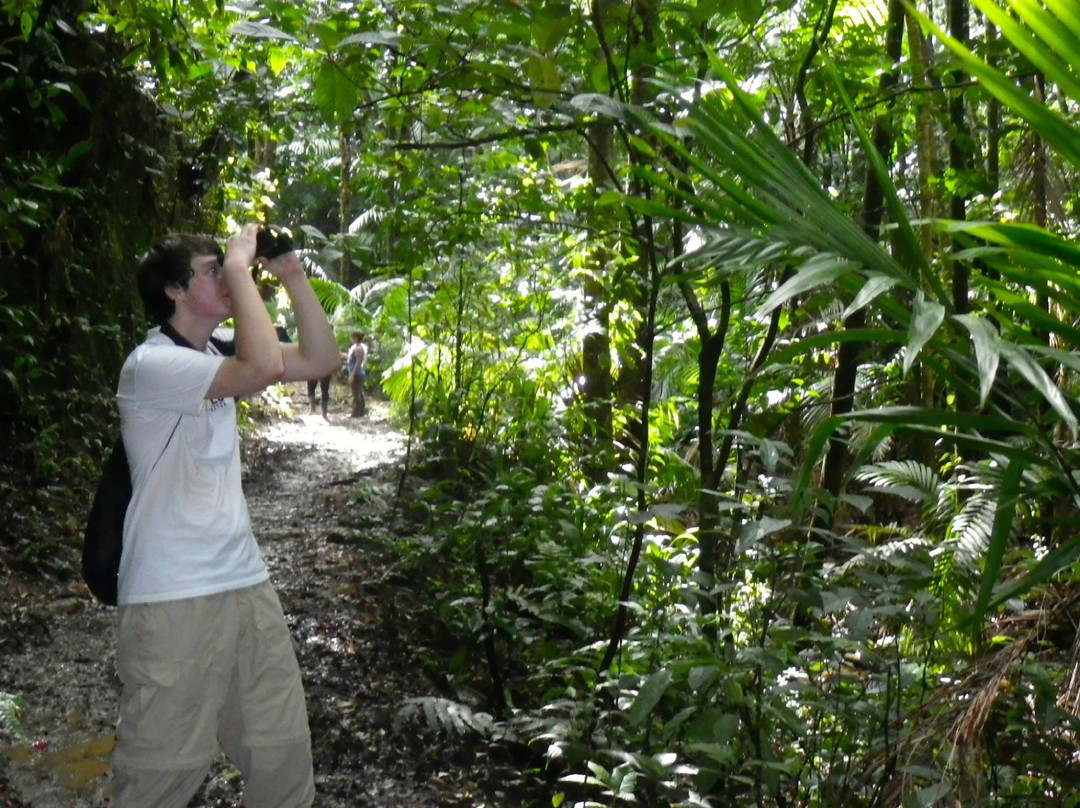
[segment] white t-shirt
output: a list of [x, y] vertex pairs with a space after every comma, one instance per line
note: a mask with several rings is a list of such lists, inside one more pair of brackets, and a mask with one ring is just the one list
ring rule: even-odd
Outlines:
[[252, 533], [247, 505], [241, 489], [241, 470], [235, 404], [232, 399], [209, 400], [204, 397], [223, 359], [210, 343], [203, 353], [176, 344], [154, 327], [142, 344], [129, 355], [121, 371], [117, 394], [122, 433], [132, 475], [133, 495], [126, 515], [118, 585], [118, 605], [175, 600], [247, 587], [268, 580], [268, 572]]

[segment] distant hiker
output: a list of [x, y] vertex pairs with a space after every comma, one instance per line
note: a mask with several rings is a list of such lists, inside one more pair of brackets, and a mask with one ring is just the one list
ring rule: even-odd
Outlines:
[[366, 416], [366, 402], [363, 389], [363, 384], [367, 374], [366, 365], [368, 350], [363, 341], [366, 335], [363, 331], [355, 331], [350, 334], [351, 346], [347, 354], [347, 372], [353, 403], [351, 418]]
[[[131, 466], [133, 493], [126, 520], [118, 583], [119, 639], [116, 664], [122, 685], [114, 762], [114, 808], [184, 808], [203, 782], [220, 745], [244, 777], [243, 804], [249, 808], [293, 808], [310, 806], [314, 799], [311, 745], [303, 688], [289, 630], [252, 530], [242, 489], [235, 398], [258, 392], [272, 383], [322, 377], [341, 363], [332, 330], [294, 251], [258, 261], [287, 289], [296, 317], [297, 343], [281, 345], [249, 271], [256, 262], [257, 225], [249, 225], [228, 239], [224, 252], [210, 236], [171, 235], [152, 249], [138, 266], [137, 284], [149, 317], [158, 324], [125, 360], [117, 391], [123, 440]], [[211, 339], [222, 320], [234, 318], [235, 356], [225, 356]]]
[[321, 398], [321, 410], [322, 416], [325, 421], [329, 422], [328, 413], [328, 408], [330, 397], [330, 384], [333, 373], [318, 379], [312, 379], [307, 381], [307, 391], [309, 402], [309, 414], [316, 414], [316, 388], [320, 388]]

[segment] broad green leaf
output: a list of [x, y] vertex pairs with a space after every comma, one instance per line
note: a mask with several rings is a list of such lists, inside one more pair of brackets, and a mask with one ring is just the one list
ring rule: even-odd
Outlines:
[[314, 97], [316, 105], [328, 120], [342, 122], [350, 118], [357, 104], [358, 90], [354, 83], [345, 75], [337, 64], [327, 59], [323, 63], [316, 80]]
[[638, 726], [642, 724], [655, 707], [671, 683], [672, 676], [670, 671], [664, 669], [654, 673], [648, 677], [640, 689], [629, 710], [629, 717], [631, 725]]
[[1000, 338], [996, 329], [987, 319], [968, 315], [956, 315], [954, 318], [968, 329], [975, 349], [980, 385], [980, 406], [984, 405], [995, 380], [1000, 358]]
[[719, 667], [715, 665], [701, 665], [693, 667], [688, 675], [687, 683], [691, 690], [696, 692], [709, 685], [711, 685], [720, 671]]
[[[1080, 5], [1078, 5], [1071, 0], [1045, 0], [1047, 6], [1057, 17], [1061, 21], [1067, 26], [1074, 36], [1080, 38]], [[1011, 0], [1012, 3], [1018, 0]]]
[[895, 287], [900, 282], [897, 278], [870, 272], [868, 279], [854, 299], [844, 311], [843, 318], [847, 318], [855, 312], [861, 309], [883, 294]]
[[989, 242], [1045, 256], [1056, 258], [1075, 267], [1080, 267], [1080, 248], [1073, 242], [1034, 225], [1019, 223], [969, 222], [951, 221], [944, 224], [943, 231], [954, 234], [964, 233]]
[[669, 207], [657, 201], [638, 196], [625, 194], [615, 191], [606, 191], [597, 198], [596, 204], [600, 207], [616, 205], [623, 206], [630, 210], [646, 215], [658, 217], [666, 217], [670, 211]]
[[268, 51], [268, 62], [272, 72], [275, 76], [280, 74], [289, 63], [288, 55], [284, 48], [276, 47], [271, 47]]
[[762, 318], [797, 295], [814, 290], [858, 269], [860, 265], [836, 255], [822, 255], [812, 258], [802, 265], [797, 272], [769, 296], [754, 315]]
[[619, 120], [626, 120], [630, 110], [626, 105], [606, 95], [597, 93], [585, 93], [573, 96], [570, 101], [571, 106], [583, 112], [599, 114]]
[[234, 24], [230, 29], [230, 33], [239, 36], [244, 36], [262, 39], [276, 39], [296, 42], [295, 38], [289, 34], [265, 23], [245, 21]]
[[768, 363], [763, 369], [772, 369], [801, 357], [811, 356], [816, 352], [830, 352], [843, 343], [863, 343], [878, 346], [893, 344], [903, 344], [907, 338], [904, 332], [881, 328], [874, 329], [846, 329], [816, 334], [794, 341], [773, 353]]
[[403, 36], [393, 31], [385, 31], [369, 31], [352, 34], [342, 39], [336, 46], [338, 50], [360, 45], [367, 47], [374, 46], [383, 46], [393, 48], [402, 48]]
[[914, 805], [918, 808], [932, 808], [952, 792], [953, 788], [951, 783], [946, 780], [922, 789], [914, 793]]
[[944, 320], [945, 314], [945, 309], [941, 304], [931, 301], [927, 301], [920, 295], [916, 300], [914, 308], [914, 316], [910, 322], [907, 345], [904, 358], [903, 372], [906, 376], [922, 348], [934, 335]]
[[1005, 552], [1013, 533], [1013, 524], [1025, 465], [1021, 460], [1013, 459], [1007, 466], [996, 495], [997, 505], [982, 572], [982, 577], [975, 607], [975, 620], [980, 623], [990, 601], [992, 592], [1000, 573]]
[[1061, 336], [1064, 344], [1080, 345], [1080, 329], [1058, 318], [1044, 308], [1033, 303], [1025, 296], [1019, 295], [1003, 285], [984, 280], [983, 286], [991, 292], [1002, 312], [1002, 316], [998, 318], [1004, 333], [1015, 335], [1018, 340], [1029, 336], [1034, 329]]
[[1080, 355], [1048, 346], [1039, 344], [1025, 345], [1025, 349], [1034, 354], [1040, 354], [1047, 357], [1060, 364], [1080, 374]]
[[739, 19], [746, 25], [753, 25], [758, 21], [764, 10], [764, 0], [736, 0], [735, 7], [736, 13]]
[[547, 13], [549, 14], [538, 14], [531, 26], [531, 33], [533, 41], [538, 51], [545, 54], [552, 54], [563, 40], [573, 24], [573, 15]]
[[1044, 370], [1024, 348], [1013, 343], [1002, 341], [1000, 345], [1000, 352], [1008, 364], [1016, 370], [1047, 400], [1068, 426], [1073, 436], [1077, 436], [1077, 419], [1060, 389]]
[[561, 87], [561, 80], [555, 60], [542, 54], [534, 53], [527, 58], [525, 65], [533, 95], [533, 101], [538, 108], [545, 109], [550, 108], [557, 98], [557, 94]]

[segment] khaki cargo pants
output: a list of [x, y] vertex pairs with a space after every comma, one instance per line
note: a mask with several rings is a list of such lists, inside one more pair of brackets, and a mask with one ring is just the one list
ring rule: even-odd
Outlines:
[[117, 670], [123, 685], [114, 762], [114, 808], [184, 808], [202, 784], [217, 753], [218, 743], [244, 777], [244, 808], [307, 808], [314, 798], [310, 735], [299, 668], [277, 595], [269, 583], [204, 597], [120, 607]]

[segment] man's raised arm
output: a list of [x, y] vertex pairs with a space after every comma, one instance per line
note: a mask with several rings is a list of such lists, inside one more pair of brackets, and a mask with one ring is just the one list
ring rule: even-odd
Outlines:
[[339, 367], [340, 357], [333, 331], [326, 314], [314, 293], [295, 252], [291, 251], [270, 261], [268, 268], [282, 283], [291, 301], [297, 326], [297, 343], [280, 345], [285, 366], [282, 381], [301, 381], [324, 377], [332, 373]]

